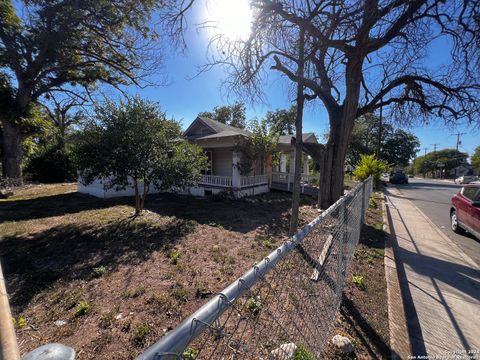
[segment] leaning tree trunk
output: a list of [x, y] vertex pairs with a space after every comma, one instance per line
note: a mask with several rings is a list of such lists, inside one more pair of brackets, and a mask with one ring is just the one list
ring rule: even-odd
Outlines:
[[2, 172], [4, 177], [22, 180], [22, 173], [21, 164], [23, 153], [22, 143], [23, 137], [20, 129], [7, 119], [2, 119], [3, 136], [2, 147]]

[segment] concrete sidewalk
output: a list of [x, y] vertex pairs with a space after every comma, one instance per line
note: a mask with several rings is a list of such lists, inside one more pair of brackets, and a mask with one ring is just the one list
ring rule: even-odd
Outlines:
[[390, 233], [391, 248], [387, 249], [385, 263], [389, 297], [390, 330], [392, 353], [401, 357], [429, 355], [428, 357], [480, 359], [480, 268], [447, 237], [411, 202], [403, 197], [401, 191], [395, 187], [388, 187], [385, 192], [386, 202], [387, 229]]

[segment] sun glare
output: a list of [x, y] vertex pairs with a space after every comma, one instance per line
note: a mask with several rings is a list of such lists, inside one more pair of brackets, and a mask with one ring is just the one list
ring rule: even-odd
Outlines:
[[249, 5], [248, 0], [209, 0], [207, 12], [207, 20], [214, 34], [218, 34], [226, 36], [230, 40], [246, 39], [249, 36], [250, 32], [252, 17], [252, 12]]

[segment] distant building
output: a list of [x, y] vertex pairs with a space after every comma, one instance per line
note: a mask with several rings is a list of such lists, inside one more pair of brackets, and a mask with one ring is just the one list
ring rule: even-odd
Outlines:
[[474, 171], [471, 165], [469, 164], [464, 164], [457, 166], [457, 167], [450, 170], [449, 173], [451, 177], [455, 177], [456, 176], [457, 178], [461, 176], [468, 175], [473, 175], [474, 173]]

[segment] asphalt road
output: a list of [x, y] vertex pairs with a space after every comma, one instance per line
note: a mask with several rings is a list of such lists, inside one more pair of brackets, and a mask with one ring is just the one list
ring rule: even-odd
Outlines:
[[[414, 179], [409, 179], [409, 185], [394, 185], [399, 188], [406, 198], [411, 201], [459, 247], [480, 266], [480, 240], [475, 239], [471, 234], [461, 235], [455, 234], [450, 228], [450, 221], [449, 214], [451, 198], [462, 186], [440, 180], [422, 179], [416, 178]], [[389, 183], [388, 186], [393, 186]]]

